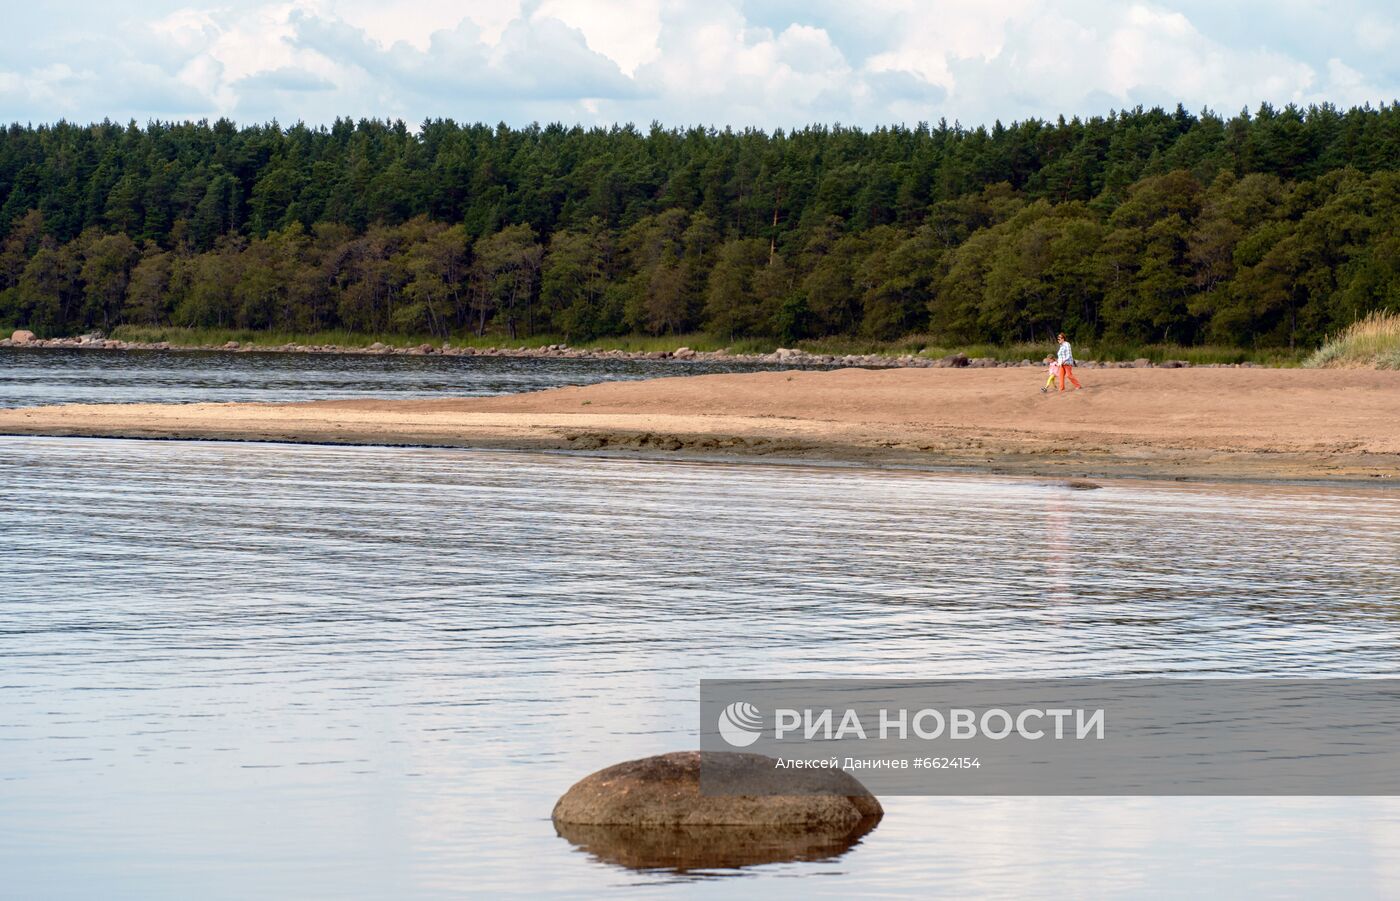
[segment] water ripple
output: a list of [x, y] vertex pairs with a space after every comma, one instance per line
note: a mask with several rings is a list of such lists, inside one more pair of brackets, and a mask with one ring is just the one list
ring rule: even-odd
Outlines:
[[[214, 885], [213, 895], [439, 896], [464, 892], [574, 896], [626, 885], [696, 895], [732, 893], [734, 882], [624, 872], [591, 860], [555, 837], [546, 817], [555, 797], [580, 775], [623, 758], [691, 746], [699, 677], [1213, 675], [1397, 675], [1400, 647], [1400, 495], [1341, 489], [1177, 487], [1124, 483], [1085, 493], [1030, 481], [820, 468], [654, 463], [491, 452], [0, 438], [7, 497], [0, 517], [0, 866], [24, 895], [179, 896]], [[1389, 800], [1051, 799], [891, 799], [887, 821], [839, 861], [781, 864], [737, 872], [770, 897], [897, 895], [933, 885], [959, 894], [1017, 895], [1028, 875], [1069, 895], [1233, 884], [1237, 872], [1329, 890], [1394, 891], [1400, 874], [1377, 861], [1400, 859], [1400, 811]]]

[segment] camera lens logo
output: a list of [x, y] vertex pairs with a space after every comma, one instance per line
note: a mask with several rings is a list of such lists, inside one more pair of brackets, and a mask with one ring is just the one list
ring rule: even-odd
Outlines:
[[718, 731], [727, 743], [735, 747], [746, 747], [754, 743], [761, 735], [764, 720], [759, 710], [751, 703], [736, 701], [725, 707], [718, 716]]

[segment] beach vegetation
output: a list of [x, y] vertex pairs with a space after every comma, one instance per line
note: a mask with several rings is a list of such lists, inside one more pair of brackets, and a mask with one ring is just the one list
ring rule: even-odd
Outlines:
[[1304, 365], [1311, 368], [1367, 368], [1400, 369], [1400, 313], [1388, 312], [1375, 312], [1356, 322], [1329, 339], [1315, 352], [1306, 359]]

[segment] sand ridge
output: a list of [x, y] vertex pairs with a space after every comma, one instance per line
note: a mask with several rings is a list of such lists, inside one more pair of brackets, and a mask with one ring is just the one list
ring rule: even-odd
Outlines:
[[497, 397], [400, 400], [366, 398], [288, 404], [76, 405], [0, 410], [0, 434], [292, 441], [760, 456], [986, 470], [1029, 474], [1370, 481], [1400, 479], [1400, 372], [1357, 370], [1207, 369], [1106, 369], [1081, 371], [1085, 391], [1041, 394], [1038, 370], [1010, 368], [792, 371], [710, 375], [600, 384]]

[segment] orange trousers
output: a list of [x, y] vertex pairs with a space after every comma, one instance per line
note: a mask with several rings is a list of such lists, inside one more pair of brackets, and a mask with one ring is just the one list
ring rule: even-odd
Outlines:
[[1082, 386], [1075, 377], [1073, 373], [1073, 366], [1069, 364], [1062, 364], [1060, 371], [1060, 391], [1066, 390], [1066, 380], [1073, 384], [1075, 388], [1082, 388]]

